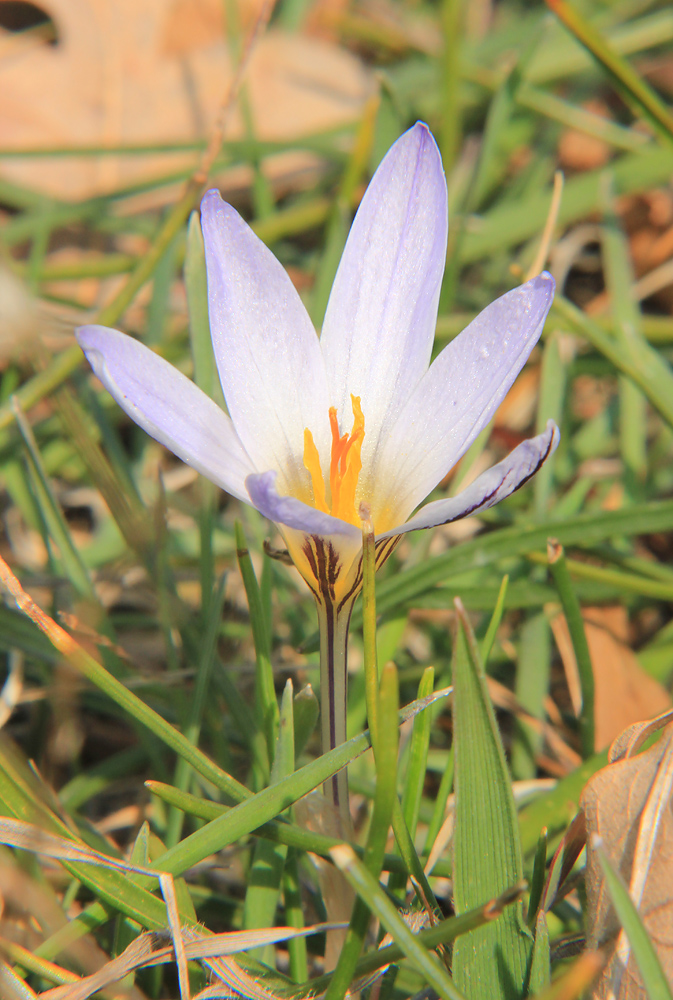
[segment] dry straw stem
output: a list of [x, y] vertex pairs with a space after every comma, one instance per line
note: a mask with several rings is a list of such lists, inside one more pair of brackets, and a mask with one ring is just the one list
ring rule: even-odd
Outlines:
[[564, 183], [563, 171], [557, 170], [554, 175], [552, 196], [548, 214], [542, 234], [539, 248], [535, 258], [524, 280], [527, 281], [539, 274], [543, 269], [548, 257], [556, 226], [561, 205]]
[[[95, 993], [119, 981], [139, 969], [174, 961], [174, 948], [166, 936], [156, 932], [147, 932], [140, 935], [118, 956], [94, 974], [77, 981], [76, 986], [66, 985], [57, 987], [39, 995], [41, 1000], [86, 1000]], [[221, 960], [236, 953], [261, 944], [279, 942], [323, 932], [332, 928], [331, 924], [319, 924], [303, 928], [279, 927], [249, 931], [204, 935], [191, 928], [183, 930], [185, 952], [189, 960]], [[224, 968], [217, 962], [226, 977], [223, 981], [230, 988], [236, 983], [246, 991], [243, 995], [252, 997], [256, 1000], [275, 1000], [275, 995], [265, 990], [248, 977], [234, 962], [227, 962]], [[216, 962], [208, 962], [214, 967]]]

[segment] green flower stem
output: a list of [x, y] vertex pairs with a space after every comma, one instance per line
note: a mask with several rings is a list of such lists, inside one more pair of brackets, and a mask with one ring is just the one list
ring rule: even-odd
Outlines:
[[[346, 718], [347, 678], [347, 645], [352, 603], [338, 612], [334, 604], [316, 601], [319, 624], [320, 646], [320, 691], [322, 747], [323, 754], [346, 742], [347, 737]], [[344, 836], [348, 836], [351, 825], [349, 805], [347, 770], [345, 768], [328, 779], [324, 786], [324, 794], [337, 807], [342, 823]]]
[[364, 504], [361, 509], [363, 540], [363, 591], [362, 606], [363, 628], [363, 651], [365, 682], [365, 695], [369, 728], [375, 755], [377, 754], [378, 736], [379, 681], [376, 636], [376, 609], [375, 586], [376, 559], [374, 530], [368, 511], [364, 511]]
[[[398, 730], [397, 721], [399, 693], [397, 671], [395, 664], [391, 662], [384, 667], [377, 710], [381, 725], [374, 747], [376, 763], [376, 791], [370, 827], [363, 862], [364, 868], [377, 886], [384, 860], [386, 843], [394, 805], [397, 801], [397, 780]], [[351, 986], [370, 920], [370, 911], [366, 897], [361, 895], [356, 900], [341, 953], [325, 996], [325, 1000], [342, 1000]], [[332, 850], [351, 849], [340, 845]], [[372, 542], [374, 532], [370, 532]]]

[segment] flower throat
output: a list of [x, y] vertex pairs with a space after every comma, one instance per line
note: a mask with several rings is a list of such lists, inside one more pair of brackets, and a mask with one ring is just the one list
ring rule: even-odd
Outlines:
[[315, 508], [359, 527], [360, 523], [355, 507], [355, 496], [362, 464], [361, 459], [361, 450], [364, 437], [364, 418], [360, 403], [360, 397], [351, 395], [353, 414], [353, 427], [351, 433], [340, 435], [336, 407], [330, 407], [329, 416], [332, 438], [329, 480], [330, 498], [331, 504], [327, 502], [325, 480], [321, 468], [319, 454], [310, 430], [305, 427], [303, 462], [311, 477]]

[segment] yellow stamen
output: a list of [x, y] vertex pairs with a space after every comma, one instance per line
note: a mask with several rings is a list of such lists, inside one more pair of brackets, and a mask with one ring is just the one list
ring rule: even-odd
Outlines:
[[304, 455], [304, 464], [311, 477], [316, 508], [348, 522], [359, 526], [360, 522], [355, 509], [355, 498], [359, 476], [362, 467], [361, 450], [364, 437], [364, 420], [359, 397], [351, 395], [354, 421], [351, 433], [340, 435], [336, 407], [329, 408], [329, 416], [332, 439], [329, 481], [331, 506], [327, 506], [325, 484], [320, 465], [318, 453], [310, 430], [305, 428]]
[[319, 454], [311, 432], [308, 428], [305, 428], [304, 435], [304, 451], [303, 462], [311, 477], [315, 508], [323, 512], [329, 513], [329, 508], [326, 501], [324, 480], [320, 464]]

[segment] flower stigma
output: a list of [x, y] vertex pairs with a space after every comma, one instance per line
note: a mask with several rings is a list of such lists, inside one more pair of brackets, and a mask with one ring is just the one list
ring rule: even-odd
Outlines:
[[321, 468], [319, 455], [311, 430], [305, 427], [303, 462], [310, 475], [313, 489], [314, 505], [317, 509], [359, 527], [360, 521], [355, 506], [355, 498], [359, 476], [362, 467], [361, 452], [365, 432], [364, 419], [359, 396], [351, 395], [353, 414], [353, 427], [350, 433], [340, 434], [336, 407], [329, 407], [329, 416], [332, 439], [329, 481], [330, 505], [327, 500], [325, 479]]

